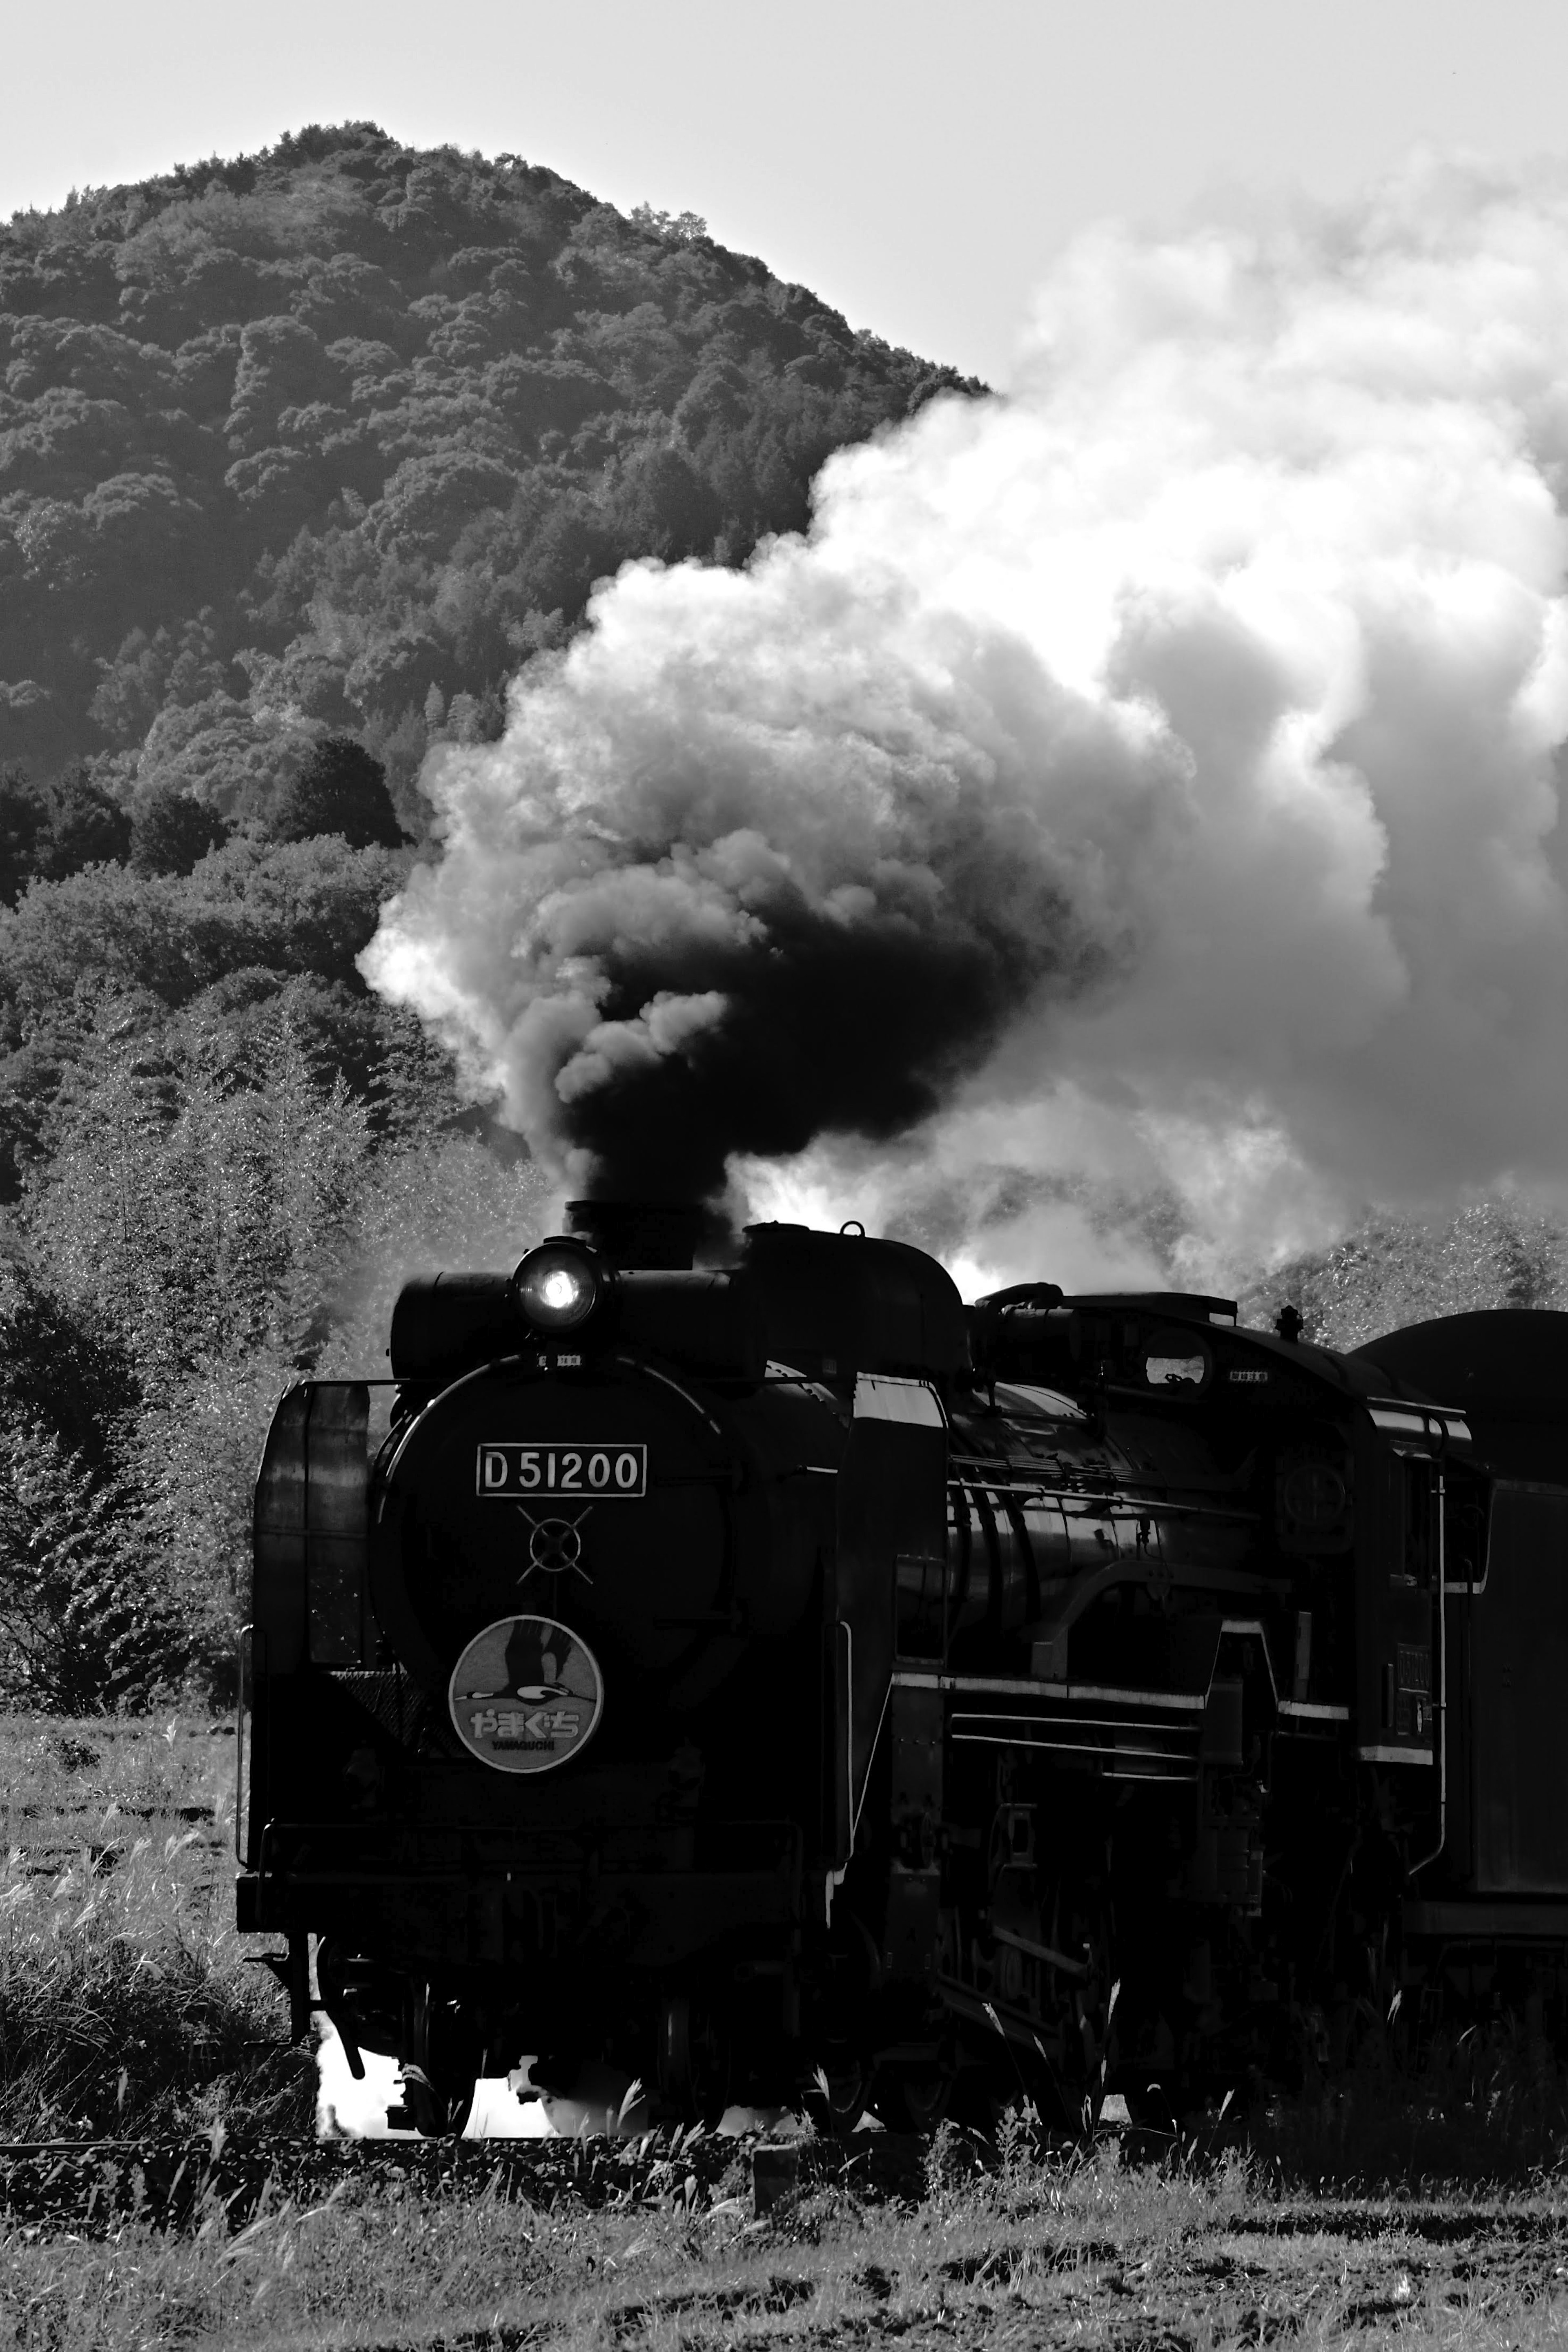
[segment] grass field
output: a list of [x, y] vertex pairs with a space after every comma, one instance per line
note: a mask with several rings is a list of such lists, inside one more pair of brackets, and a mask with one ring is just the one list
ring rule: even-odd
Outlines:
[[227, 2128], [310, 2127], [316, 2074], [309, 2053], [285, 2049], [284, 2004], [270, 1975], [246, 1958], [277, 1939], [239, 1937], [233, 1927], [235, 1741], [227, 1727], [165, 1718], [157, 1724], [104, 1719], [79, 1724], [0, 1716], [0, 2138], [176, 2131], [223, 2123]]
[[0, 2342], [61, 2352], [129, 2352], [131, 2347], [355, 2347], [355, 2352], [481, 2352], [481, 2347], [705, 2347], [734, 2344], [852, 2347], [886, 2339], [963, 2347], [1071, 2344], [1092, 2352], [1186, 2352], [1272, 2343], [1536, 2347], [1568, 2336], [1568, 2191], [1550, 2182], [1505, 2199], [1292, 2199], [1239, 2155], [1200, 2167], [1124, 2169], [1113, 2145], [1084, 2155], [1015, 2158], [988, 2178], [944, 2185], [938, 2151], [926, 2195], [917, 2205], [864, 2207], [830, 2190], [754, 2221], [740, 2158], [705, 2210], [667, 2178], [610, 2210], [408, 2197], [343, 2193], [307, 2210], [277, 2202], [235, 2236], [216, 2213], [183, 2235], [126, 2227], [110, 2242], [75, 2243], [0, 2235]]
[[[270, 2192], [242, 2231], [214, 2203], [177, 2231], [131, 2222], [94, 2232], [0, 2222], [0, 2346], [110, 2352], [168, 2345], [478, 2352], [485, 2347], [857, 2346], [888, 2337], [950, 2346], [1070, 2344], [1103, 2352], [1189, 2352], [1274, 2341], [1528, 2347], [1568, 2341], [1568, 2109], [1562, 2070], [1546, 2047], [1509, 2028], [1433, 2053], [1413, 2080], [1372, 2042], [1356, 2072], [1309, 2100], [1218, 2123], [1174, 2147], [1121, 2142], [1044, 2151], [1014, 2125], [984, 2171], [958, 2136], [934, 2144], [918, 2202], [874, 2204], [840, 2186], [808, 2190], [755, 2219], [745, 2147], [696, 2171], [676, 2158], [653, 2163], [609, 2206], [426, 2191], [416, 2179], [348, 2173], [314, 2202]], [[151, 1724], [0, 1719], [0, 2138], [199, 2132], [310, 2132], [317, 2077], [312, 2053], [287, 2049], [282, 1996], [231, 1927], [234, 1742], [223, 1727], [167, 1719]]]

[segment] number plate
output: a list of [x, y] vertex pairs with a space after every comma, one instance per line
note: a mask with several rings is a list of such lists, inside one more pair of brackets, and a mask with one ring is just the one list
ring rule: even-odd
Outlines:
[[528, 1496], [573, 1497], [607, 1499], [643, 1497], [647, 1490], [647, 1444], [556, 1444], [542, 1446], [499, 1442], [479, 1445], [476, 1459], [476, 1491], [479, 1496], [514, 1500]]

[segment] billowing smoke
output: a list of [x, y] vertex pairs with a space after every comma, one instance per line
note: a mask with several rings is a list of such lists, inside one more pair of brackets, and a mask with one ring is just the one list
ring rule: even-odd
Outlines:
[[716, 1192], [731, 1153], [795, 1154], [825, 1131], [893, 1137], [930, 1116], [1030, 1003], [1080, 990], [1135, 952], [1131, 914], [1103, 882], [1131, 864], [1175, 782], [1150, 717], [1096, 705], [1061, 686], [1025, 648], [959, 612], [934, 607], [901, 569], [817, 539], [779, 543], [747, 571], [633, 566], [597, 599], [591, 633], [518, 688], [500, 745], [446, 752], [425, 778], [448, 822], [447, 852], [385, 921], [367, 965], [377, 983], [451, 1024], [505, 1091], [509, 1117], [578, 1181], [656, 1195]]
[[1470, 1184], [1555, 1181], [1568, 1167], [1568, 903], [1554, 754], [1567, 734], [1568, 173], [1505, 176], [1425, 161], [1357, 205], [1153, 242], [1108, 229], [1079, 243], [1044, 289], [1019, 390], [1007, 399], [938, 402], [908, 426], [828, 464], [810, 537], [765, 547], [747, 571], [635, 565], [597, 594], [588, 631], [518, 680], [501, 743], [439, 751], [425, 772], [446, 845], [387, 915], [364, 969], [448, 1033], [554, 1171], [601, 1189], [715, 1193], [728, 1175], [765, 1208], [893, 1206], [958, 1260], [1001, 1270], [1039, 1221], [1095, 1270], [1207, 1264], [1310, 1238], [1366, 1197], [1430, 1202]]

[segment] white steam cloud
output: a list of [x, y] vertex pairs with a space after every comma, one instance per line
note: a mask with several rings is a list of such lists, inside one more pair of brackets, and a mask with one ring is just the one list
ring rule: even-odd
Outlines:
[[364, 959], [371, 981], [445, 1030], [557, 1174], [622, 1190], [737, 1185], [764, 1213], [893, 1215], [977, 1280], [1026, 1270], [1074, 1281], [1209, 1271], [1324, 1234], [1366, 1197], [1419, 1204], [1506, 1181], [1559, 1187], [1568, 1174], [1568, 879], [1555, 756], [1568, 731], [1568, 172], [1502, 174], [1425, 159], [1356, 205], [1153, 242], [1107, 228], [1071, 251], [1042, 293], [1021, 389], [1007, 399], [939, 401], [909, 425], [829, 462], [810, 536], [767, 546], [746, 572], [634, 564], [595, 596], [589, 630], [517, 680], [501, 743], [438, 751], [425, 772], [445, 829], [442, 861], [417, 872]]

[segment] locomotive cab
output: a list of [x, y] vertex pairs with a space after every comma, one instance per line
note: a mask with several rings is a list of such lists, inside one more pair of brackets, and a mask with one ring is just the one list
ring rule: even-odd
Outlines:
[[1474, 1441], [1465, 1460], [1449, 1461], [1433, 1530], [1441, 1556], [1443, 1766], [1435, 1828], [1402, 1906], [1409, 1975], [1431, 2002], [1462, 1988], [1467, 1998], [1536, 2005], [1549, 1993], [1560, 2030], [1568, 2021], [1568, 1734], [1560, 1696], [1568, 1665], [1568, 1316], [1543, 1310], [1499, 1310], [1443, 1318], [1372, 1340], [1358, 1354], [1410, 1394], [1444, 1394], [1461, 1409]]

